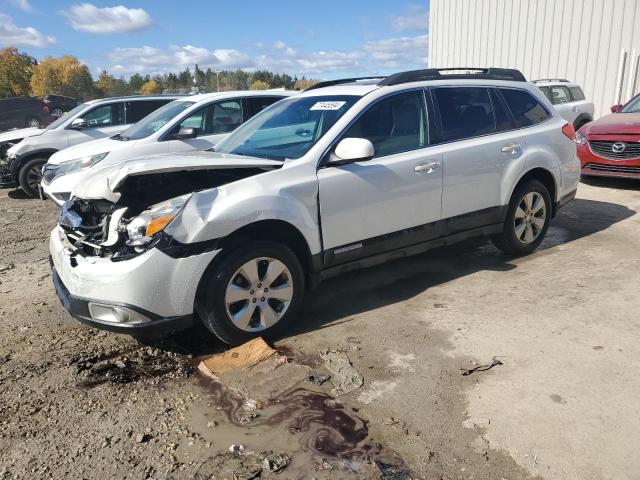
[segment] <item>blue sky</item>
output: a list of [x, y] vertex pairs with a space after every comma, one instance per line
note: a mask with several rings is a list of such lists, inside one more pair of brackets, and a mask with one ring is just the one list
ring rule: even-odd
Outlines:
[[159, 0], [68, 1], [62, 0], [0, 0], [0, 47], [14, 46], [38, 58], [50, 55], [72, 54], [89, 65], [93, 74], [105, 68], [114, 75], [128, 76], [133, 73], [153, 74], [179, 70], [192, 63], [197, 56], [201, 68], [224, 69], [266, 69], [301, 76], [328, 79], [343, 76], [387, 73], [426, 66], [428, 30], [428, 0], [371, 0], [364, 2], [329, 0], [318, 2], [288, 1], [269, 2], [250, 0], [213, 0], [198, 2]]

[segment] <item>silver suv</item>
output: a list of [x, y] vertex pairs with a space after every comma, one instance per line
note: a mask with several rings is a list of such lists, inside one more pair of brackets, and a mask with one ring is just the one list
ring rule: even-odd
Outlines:
[[533, 82], [539, 87], [562, 117], [573, 125], [575, 130], [577, 131], [589, 122], [593, 121], [594, 111], [594, 104], [586, 99], [583, 91], [580, 86], [565, 79], [541, 79]]
[[52, 278], [62, 303], [75, 317], [94, 326], [138, 335], [184, 328], [199, 320], [223, 341], [233, 345], [258, 335], [271, 336], [283, 333], [296, 317], [306, 289], [334, 275], [473, 237], [486, 236], [509, 255], [527, 255], [540, 245], [557, 210], [575, 196], [580, 174], [573, 127], [560, 117], [537, 87], [515, 70], [440, 71], [432, 69], [400, 73], [384, 78], [330, 81], [281, 101], [262, 111], [217, 145], [214, 152], [175, 154], [137, 160], [93, 171], [75, 189], [51, 235]]

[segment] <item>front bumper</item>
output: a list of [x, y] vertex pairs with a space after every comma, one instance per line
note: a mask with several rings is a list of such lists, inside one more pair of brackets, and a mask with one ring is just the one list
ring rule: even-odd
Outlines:
[[[590, 176], [628, 178], [632, 178], [636, 179], [640, 178], [640, 158], [636, 159], [616, 160], [602, 157], [594, 153], [588, 144], [583, 145], [579, 145], [577, 149], [581, 167], [581, 175]], [[596, 140], [616, 141], [618, 139], [607, 137], [602, 138], [598, 137]], [[630, 141], [628, 138], [622, 141]]]
[[[158, 334], [188, 328], [193, 322], [195, 295], [202, 275], [219, 250], [183, 258], [172, 258], [155, 248], [128, 260], [113, 262], [108, 258], [84, 257], [72, 254], [62, 229], [58, 226], [51, 232], [50, 249], [54, 287], [64, 307], [77, 319], [98, 328], [137, 335]], [[124, 319], [110, 316], [106, 321], [104, 311], [110, 309], [124, 313]]]

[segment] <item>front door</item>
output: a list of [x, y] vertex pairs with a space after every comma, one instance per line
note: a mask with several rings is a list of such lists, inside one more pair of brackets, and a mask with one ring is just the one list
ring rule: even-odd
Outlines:
[[67, 134], [68, 146], [72, 146], [77, 144], [112, 136], [120, 133], [131, 125], [125, 124], [125, 107], [123, 101], [99, 105], [88, 111], [81, 117], [85, 122], [85, 126], [82, 130], [77, 130], [66, 127]]
[[340, 166], [325, 166], [318, 170], [321, 223], [326, 267], [358, 258], [378, 254], [430, 239], [437, 235], [435, 224], [441, 217], [442, 176], [441, 155], [433, 155], [428, 146], [427, 117], [423, 90], [414, 90], [383, 98], [373, 105], [343, 134], [341, 138], [365, 138], [373, 143], [375, 151], [373, 159]]

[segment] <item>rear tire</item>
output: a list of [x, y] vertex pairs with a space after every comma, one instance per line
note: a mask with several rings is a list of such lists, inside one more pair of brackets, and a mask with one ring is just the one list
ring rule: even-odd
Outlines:
[[548, 229], [552, 213], [552, 203], [550, 195], [545, 185], [536, 180], [530, 180], [517, 187], [512, 196], [509, 205], [502, 233], [492, 237], [492, 242], [506, 254], [519, 256], [532, 253], [542, 242]]
[[44, 158], [34, 158], [27, 161], [21, 168], [19, 172], [18, 178], [20, 186], [25, 193], [34, 198], [39, 196], [38, 186], [42, 178], [42, 167], [48, 160]]
[[303, 300], [305, 288], [305, 276], [299, 260], [293, 251], [283, 244], [267, 241], [257, 241], [239, 246], [206, 272], [201, 283], [196, 301], [196, 312], [206, 327], [221, 340], [230, 345], [238, 345], [256, 337], [273, 338], [284, 332], [296, 317]]

